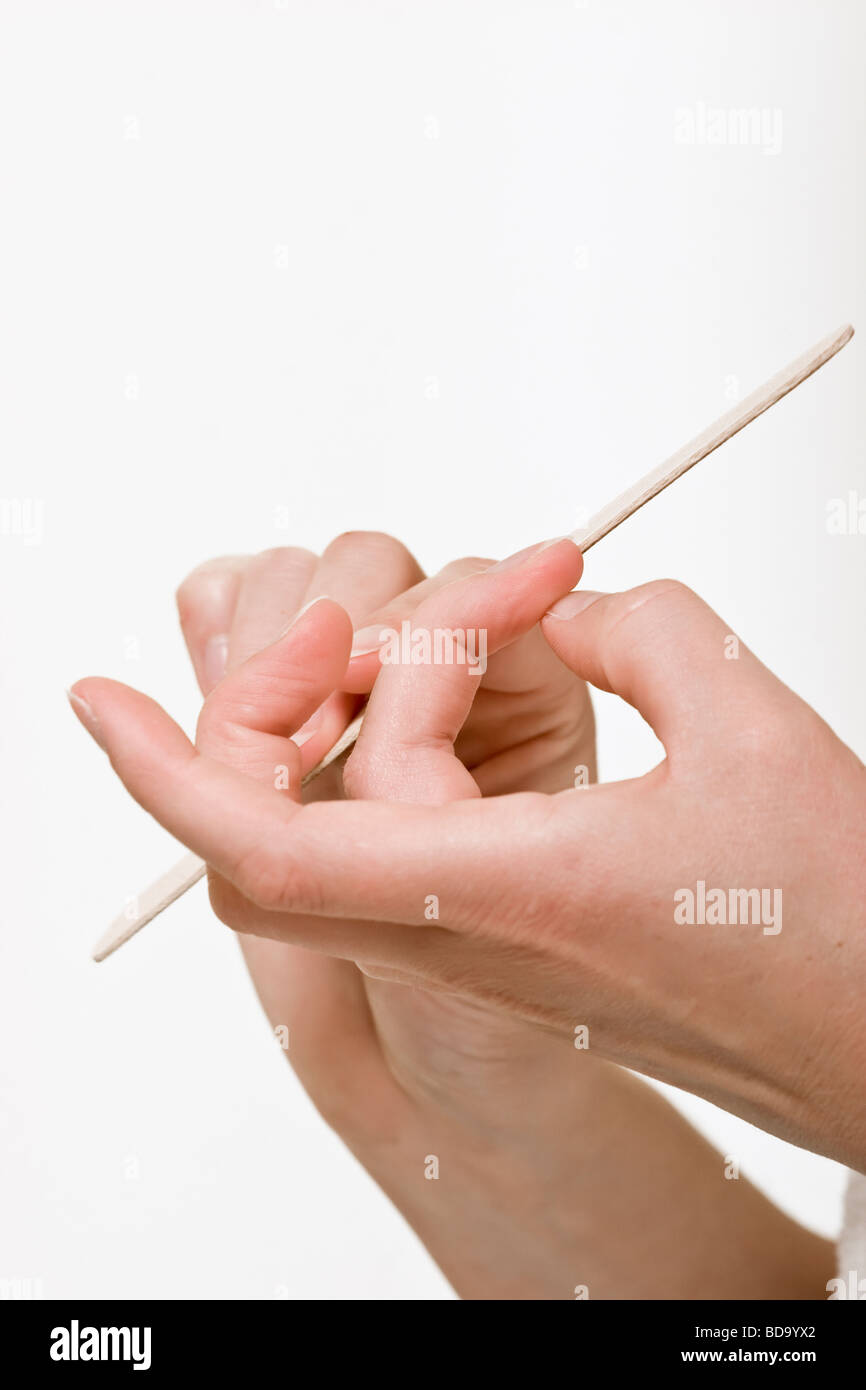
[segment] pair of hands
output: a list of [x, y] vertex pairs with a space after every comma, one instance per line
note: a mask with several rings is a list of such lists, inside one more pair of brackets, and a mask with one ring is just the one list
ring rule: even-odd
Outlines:
[[[193, 573], [179, 593], [185, 634], [205, 696], [195, 747], [153, 701], [117, 683], [91, 678], [74, 687], [81, 714], [133, 796], [175, 835], [209, 862], [214, 910], [236, 930], [271, 1021], [290, 1026], [292, 1062], [329, 1120], [359, 1153], [442, 1122], [499, 1134], [556, 1105], [544, 1075], [603, 1058], [691, 1090], [798, 1144], [866, 1169], [866, 1068], [863, 819], [866, 777], [861, 762], [741, 644], [734, 660], [727, 626], [686, 588], [666, 580], [618, 595], [569, 594], [581, 576], [581, 555], [567, 539], [495, 566], [470, 559], [426, 581], [409, 553], [385, 536], [351, 535], [334, 542], [319, 561], [302, 551], [273, 551], [255, 560], [218, 562]], [[593, 768], [592, 717], [584, 679], [635, 704], [665, 745], [666, 759], [646, 777], [612, 785], [573, 787], [575, 766]], [[353, 629], [398, 627], [407, 616], [418, 629], [486, 629], [490, 659], [483, 679], [459, 665], [383, 666], [360, 632], [362, 654], [350, 661]], [[782, 930], [765, 933], [760, 924], [688, 925], [675, 920], [676, 895], [698, 885], [782, 893]], [[342, 773], [348, 799], [300, 804], [300, 778], [321, 758], [371, 688], [364, 729]], [[587, 1055], [571, 1048], [576, 1027], [590, 1030]], [[288, 791], [274, 788], [276, 768], [288, 769]], [[279, 636], [300, 605], [322, 597]], [[228, 674], [216, 681], [225, 650]]]

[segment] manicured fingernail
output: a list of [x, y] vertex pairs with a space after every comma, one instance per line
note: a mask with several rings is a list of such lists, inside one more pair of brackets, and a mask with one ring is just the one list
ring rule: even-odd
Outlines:
[[570, 593], [559, 600], [545, 613], [544, 617], [550, 617], [555, 619], [566, 620], [576, 617], [605, 595], [600, 592], [585, 590], [577, 590]]
[[291, 737], [292, 741], [300, 748], [313, 737], [319, 731], [322, 721], [322, 717], [321, 710], [317, 710]]
[[90, 734], [96, 743], [106, 752], [106, 747], [99, 722], [92, 708], [88, 702], [71, 690], [67, 690], [66, 695], [73, 710], [81, 723]]
[[224, 634], [217, 634], [210, 637], [206, 643], [203, 662], [205, 680], [208, 686], [215, 686], [221, 681], [226, 673], [228, 650], [228, 636]]
[[381, 634], [383, 630], [381, 625], [372, 625], [354, 631], [350, 660], [369, 655], [379, 651], [383, 641]]
[[562, 536], [529, 546], [491, 566], [488, 572], [509, 570], [518, 567], [529, 559], [534, 557], [542, 551], [550, 547], [570, 538]]

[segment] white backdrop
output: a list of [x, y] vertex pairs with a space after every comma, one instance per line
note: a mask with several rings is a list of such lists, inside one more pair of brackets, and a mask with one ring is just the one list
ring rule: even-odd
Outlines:
[[[174, 859], [175, 845], [129, 800], [67, 710], [62, 688], [83, 674], [110, 674], [153, 693], [190, 729], [198, 703], [173, 610], [173, 587], [203, 558], [293, 542], [319, 548], [342, 529], [371, 527], [399, 534], [428, 569], [464, 552], [500, 555], [569, 528], [822, 334], [848, 318], [866, 329], [864, 7], [858, 0], [472, 0], [241, 0], [5, 1], [0, 20], [0, 383], [4, 868], [0, 1037], [0, 1279], [40, 1280], [45, 1296], [450, 1298], [449, 1289], [403, 1222], [314, 1113], [261, 1018], [230, 933], [212, 919], [200, 888], [105, 966], [90, 964], [88, 946], [127, 897]], [[863, 536], [827, 534], [827, 503], [865, 489], [861, 337], [838, 360], [591, 553], [586, 584], [613, 589], [672, 574], [702, 593], [754, 649], [864, 756]], [[842, 1171], [687, 1097], [682, 1107], [786, 1209], [827, 1234], [838, 1224]], [[655, 762], [659, 748], [633, 712], [598, 699], [602, 776], [633, 775]], [[751, 142], [710, 143], [711, 110], [763, 112]]]

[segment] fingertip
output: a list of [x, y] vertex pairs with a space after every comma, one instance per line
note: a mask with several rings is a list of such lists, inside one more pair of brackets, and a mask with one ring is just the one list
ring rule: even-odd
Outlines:
[[[133, 688], [112, 679], [98, 676], [92, 676], [79, 679], [70, 686], [66, 692], [69, 702], [73, 709], [80, 717], [83, 707], [87, 707], [97, 715], [100, 709], [120, 698], [139, 695]], [[143, 700], [148, 697], [140, 696]]]
[[582, 573], [584, 560], [582, 551], [578, 542], [570, 535], [565, 535], [548, 542], [544, 549], [551, 551], [561, 548], [562, 555], [567, 555], [572, 562], [576, 560]]
[[577, 543], [571, 536], [565, 536], [548, 544], [542, 553], [547, 561], [555, 561], [558, 566], [562, 566], [564, 575], [568, 576], [569, 587], [575, 587], [582, 576], [584, 568], [584, 556]]
[[228, 621], [234, 607], [240, 580], [249, 562], [248, 556], [223, 556], [204, 562], [188, 573], [175, 590], [175, 602], [182, 625], [199, 615], [210, 621], [216, 614], [220, 621]]
[[98, 693], [102, 688], [122, 685], [108, 678], [96, 676], [78, 678], [68, 689], [67, 693], [82, 699], [88, 699], [91, 693]]
[[86, 702], [98, 712], [106, 712], [111, 708], [126, 704], [138, 704], [160, 708], [149, 696], [124, 683], [106, 677], [94, 676], [80, 679], [70, 687], [69, 693]]
[[603, 593], [584, 589], [571, 592], [552, 605], [543, 616], [542, 622], [551, 619], [558, 621], [567, 621], [579, 616], [595, 603], [606, 596]]
[[311, 732], [303, 729], [340, 686], [348, 661], [353, 629], [351, 619], [344, 608], [328, 596], [319, 595], [303, 606], [286, 628], [269, 645], [251, 655], [242, 665], [234, 667], [206, 700], [198, 720], [196, 744], [207, 752], [217, 747], [225, 758], [226, 744], [237, 753], [234, 743], [239, 728], [244, 730], [242, 761], [246, 762], [252, 751], [251, 735], [287, 737], [289, 730]]
[[382, 666], [378, 647], [371, 651], [361, 652], [350, 656], [345, 674], [340, 683], [340, 689], [347, 693], [358, 695], [369, 694], [372, 690]]
[[297, 638], [302, 632], [305, 636], [311, 629], [317, 636], [326, 636], [329, 642], [344, 640], [347, 650], [347, 659], [351, 648], [353, 629], [352, 621], [346, 609], [335, 600], [326, 595], [320, 595], [312, 599], [302, 607], [275, 640], [279, 643], [290, 636]]
[[172, 753], [187, 752], [192, 748], [184, 732], [159, 704], [147, 695], [121, 682], [102, 677], [88, 677], [75, 682], [67, 692], [70, 704], [77, 717], [101, 748], [108, 753], [114, 766], [125, 765], [140, 754], [147, 760], [147, 750]]
[[103, 751], [107, 751], [104, 735], [98, 718], [88, 696], [91, 685], [95, 683], [95, 678], [85, 678], [80, 680], [66, 690], [66, 696], [72, 710], [81, 724]]

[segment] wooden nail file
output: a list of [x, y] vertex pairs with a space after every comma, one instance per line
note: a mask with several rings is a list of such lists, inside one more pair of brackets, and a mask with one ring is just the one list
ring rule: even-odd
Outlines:
[[[585, 526], [570, 535], [584, 553], [634, 513], [817, 371], [850, 340], [855, 329], [849, 324], [828, 335], [759, 387], [652, 471], [597, 512]], [[206, 864], [199, 857], [189, 853], [151, 885], [116, 918], [94, 947], [91, 955], [96, 962], [104, 960], [198, 882], [206, 874]], [[356, 742], [363, 718], [360, 714], [346, 729], [331, 750], [302, 780], [305, 787]]]

